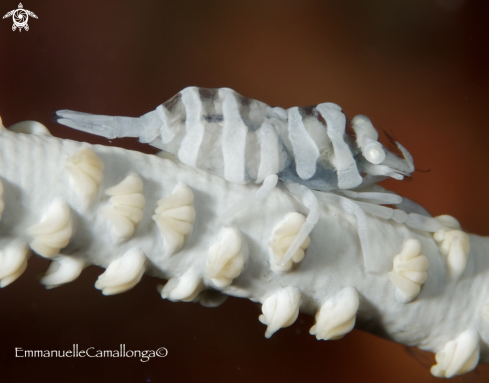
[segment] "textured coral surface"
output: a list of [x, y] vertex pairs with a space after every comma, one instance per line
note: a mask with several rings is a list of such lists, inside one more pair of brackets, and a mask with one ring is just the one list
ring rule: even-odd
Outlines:
[[[433, 215], [448, 214], [455, 216], [466, 231], [489, 236], [485, 170], [489, 160], [487, 118], [489, 80], [488, 9], [484, 1], [437, 0], [394, 4], [386, 0], [367, 4], [360, 1], [329, 2], [317, 1], [278, 2], [190, 2], [131, 1], [40, 3], [24, 4], [40, 18], [29, 20], [30, 31], [11, 32], [11, 19], [1, 20], [0, 113], [6, 126], [22, 120], [36, 120], [46, 124], [55, 136], [110, 145], [106, 140], [79, 134], [50, 122], [50, 113], [63, 108], [112, 115], [141, 116], [186, 86], [231, 87], [243, 95], [284, 107], [330, 101], [340, 104], [350, 118], [359, 113], [367, 114], [377, 127], [391, 131], [413, 155], [418, 171], [411, 182], [389, 182], [388, 187], [424, 205]], [[47, 381], [140, 381], [157, 382], [165, 380], [302, 381], [321, 379], [333, 381], [437, 381], [427, 370], [434, 362], [434, 355], [411, 350], [356, 330], [340, 341], [318, 341], [308, 333], [314, 318], [302, 314], [293, 326], [278, 331], [269, 341], [264, 338], [265, 327], [258, 320], [261, 308], [246, 300], [230, 299], [216, 310], [189, 303], [174, 303], [161, 299], [155, 288], [159, 281], [146, 277], [130, 292], [107, 298], [92, 286], [102, 270], [92, 266], [70, 284], [47, 292], [34, 276], [48, 267], [47, 260], [31, 258], [26, 272], [15, 283], [0, 291], [2, 314], [0, 318], [0, 364], [3, 382]], [[169, 348], [169, 357], [144, 363], [131, 359], [15, 359], [14, 347], [49, 349], [69, 348], [74, 342], [84, 347], [115, 349], [121, 342], [134, 349]], [[479, 366], [475, 371], [454, 381], [487, 382], [489, 367]], [[124, 139], [111, 144], [152, 152], [149, 148]], [[4, 14], [16, 6], [2, 2]]]

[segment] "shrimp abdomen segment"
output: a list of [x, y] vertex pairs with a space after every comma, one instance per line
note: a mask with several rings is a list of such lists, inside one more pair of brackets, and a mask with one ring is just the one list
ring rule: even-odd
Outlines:
[[245, 153], [248, 133], [248, 129], [240, 115], [237, 100], [230, 89], [224, 88], [219, 90], [219, 94], [222, 102], [223, 118], [222, 148], [224, 164], [224, 178], [229, 181], [237, 183], [246, 183], [247, 179], [245, 171]]
[[316, 108], [326, 121], [327, 125], [327, 133], [333, 145], [335, 155], [334, 160], [334, 166], [336, 167], [338, 179], [338, 188], [343, 189], [349, 189], [358, 186], [362, 183], [362, 178], [359, 173], [350, 148], [344, 140], [346, 122], [346, 118], [340, 107], [338, 105], [331, 103], [318, 104]]
[[186, 133], [181, 143], [178, 153], [178, 157], [180, 161], [192, 167], [196, 167], [201, 145], [205, 134], [205, 128], [202, 117], [203, 111], [202, 103], [199, 96], [198, 88], [190, 87], [181, 91], [181, 98], [186, 110], [186, 116], [185, 125]]
[[292, 108], [288, 109], [288, 131], [294, 154], [296, 166], [296, 170], [299, 177], [304, 180], [309, 179], [316, 173], [316, 164], [319, 157], [319, 150], [316, 144], [307, 131], [297, 106]]

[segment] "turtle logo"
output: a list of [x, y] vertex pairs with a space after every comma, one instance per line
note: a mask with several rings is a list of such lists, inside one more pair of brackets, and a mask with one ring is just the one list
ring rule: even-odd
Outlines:
[[12, 16], [13, 20], [12, 30], [15, 31], [18, 27], [20, 33], [23, 27], [27, 31], [30, 29], [27, 23], [29, 16], [33, 17], [37, 19], [39, 17], [32, 12], [28, 10], [24, 9], [22, 3], [19, 3], [18, 8], [9, 12], [3, 16], [3, 19]]

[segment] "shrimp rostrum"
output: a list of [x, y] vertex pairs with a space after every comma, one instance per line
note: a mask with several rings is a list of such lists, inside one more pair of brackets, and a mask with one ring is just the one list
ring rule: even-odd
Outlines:
[[[227, 210], [222, 217], [223, 221], [258, 200], [266, 198], [279, 180], [310, 209], [307, 218], [282, 260], [283, 264], [290, 260], [313, 229], [318, 219], [318, 200], [335, 204], [356, 217], [361, 246], [366, 265], [368, 265], [369, 240], [364, 228], [366, 213], [403, 223], [419, 230], [435, 232], [442, 226], [420, 206], [375, 184], [389, 177], [400, 180], [414, 172], [413, 158], [401, 144], [395, 142], [403, 158], [399, 157], [378, 142], [378, 134], [368, 117], [358, 115], [350, 123], [339, 106], [333, 103], [323, 103], [313, 106], [288, 108], [271, 107], [262, 102], [244, 97], [229, 88], [212, 89], [188, 87], [152, 111], [138, 118], [96, 115], [65, 110], [57, 111], [58, 122], [69, 127], [108, 138], [125, 137], [139, 137], [140, 141], [172, 154], [185, 164], [214, 173], [231, 182], [243, 184], [253, 182], [262, 185], [258, 190]], [[380, 205], [396, 205], [395, 209]]]

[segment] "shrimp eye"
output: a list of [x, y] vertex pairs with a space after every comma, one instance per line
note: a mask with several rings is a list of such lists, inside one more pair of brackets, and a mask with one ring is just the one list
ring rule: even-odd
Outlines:
[[381, 144], [377, 142], [372, 142], [368, 144], [364, 147], [363, 154], [364, 156], [370, 163], [375, 164], [379, 164], [383, 162], [385, 158], [385, 152]]

